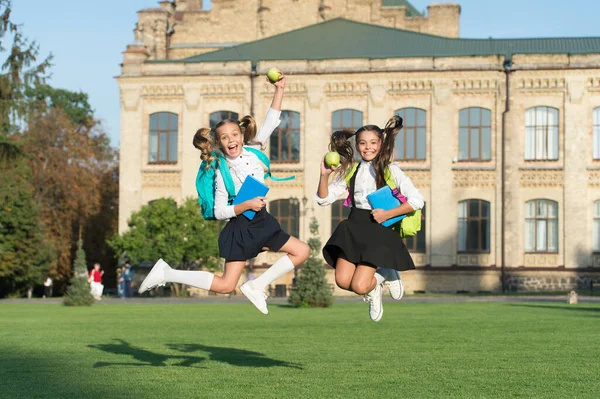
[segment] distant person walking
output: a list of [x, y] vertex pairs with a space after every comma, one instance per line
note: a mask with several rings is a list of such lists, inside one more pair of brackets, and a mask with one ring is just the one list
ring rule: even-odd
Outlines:
[[101, 269], [100, 263], [94, 263], [94, 269], [90, 271], [89, 278], [90, 285], [92, 294], [96, 300], [101, 300], [102, 295], [104, 287], [102, 283], [102, 277], [104, 273]]
[[52, 292], [53, 282], [49, 275], [47, 276], [44, 281], [44, 293], [43, 298], [48, 298], [52, 297]]
[[134, 272], [129, 262], [126, 262], [123, 270], [121, 276], [123, 278], [124, 286], [124, 294], [126, 298], [131, 298], [132, 296], [132, 282], [134, 278]]

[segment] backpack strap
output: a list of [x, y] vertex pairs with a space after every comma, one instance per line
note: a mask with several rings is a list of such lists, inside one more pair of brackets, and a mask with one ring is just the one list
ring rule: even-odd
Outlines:
[[257, 156], [262, 163], [267, 167], [267, 173], [264, 174], [264, 179], [270, 178], [274, 181], [287, 181], [295, 179], [295, 175], [290, 176], [281, 178], [276, 177], [271, 174], [270, 161], [268, 157], [261, 151], [249, 146], [244, 146], [244, 150], [245, 149]]
[[349, 196], [345, 203], [347, 203], [352, 205], [352, 207], [356, 207], [355, 200], [354, 191], [355, 193], [355, 182], [357, 174], [356, 172], [357, 172], [360, 166], [360, 162], [356, 162], [352, 167], [349, 174], [347, 175], [346, 176], [346, 180], [348, 187], [349, 192]]
[[235, 192], [235, 185], [232, 178], [226, 159], [222, 155], [217, 153], [213, 153], [213, 156], [216, 156], [218, 158], [214, 162], [218, 162], [218, 165], [215, 165], [219, 170], [223, 179], [226, 189], [228, 193], [228, 203], [231, 203], [235, 197], [236, 193]]

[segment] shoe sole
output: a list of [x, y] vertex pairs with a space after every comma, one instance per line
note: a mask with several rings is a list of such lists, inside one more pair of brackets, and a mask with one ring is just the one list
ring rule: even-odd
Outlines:
[[149, 273], [140, 286], [138, 293], [142, 294], [143, 293], [149, 290], [161, 285], [162, 284], [158, 284], [155, 286], [151, 287], [146, 285], [146, 281], [147, 281], [151, 278], [154, 273], [157, 273], [157, 266], [162, 267], [162, 264], [160, 265], [155, 264]]
[[266, 315], [267, 313], [268, 315], [268, 310], [264, 311], [261, 309], [249, 294], [249, 290], [251, 290], [252, 289], [245, 286], [247, 285], [243, 284], [244, 285], [240, 286], [240, 290], [253, 305], [262, 313]]

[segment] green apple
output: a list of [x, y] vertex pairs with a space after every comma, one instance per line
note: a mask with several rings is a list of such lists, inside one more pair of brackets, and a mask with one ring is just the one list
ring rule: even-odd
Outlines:
[[266, 75], [271, 83], [275, 83], [281, 79], [282, 73], [275, 67], [273, 67], [268, 70]]
[[335, 152], [328, 152], [325, 157], [325, 160], [326, 164], [330, 167], [338, 167], [340, 163], [340, 157], [339, 153]]

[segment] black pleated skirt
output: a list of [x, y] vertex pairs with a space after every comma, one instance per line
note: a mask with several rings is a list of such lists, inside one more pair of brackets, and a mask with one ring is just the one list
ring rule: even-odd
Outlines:
[[290, 237], [289, 234], [283, 231], [276, 219], [264, 209], [258, 212], [251, 221], [243, 215], [230, 219], [221, 232], [218, 240], [220, 256], [227, 261], [242, 261], [251, 259], [255, 257], [261, 252], [263, 247], [267, 247], [272, 251], [277, 252], [286, 244]]
[[414, 263], [398, 232], [383, 226], [375, 221], [370, 214], [370, 210], [359, 209], [353, 207], [347, 220], [342, 221], [335, 230], [323, 249], [324, 258], [329, 265], [335, 268], [337, 260], [340, 257], [356, 265], [364, 265], [376, 268], [388, 268], [402, 271], [415, 269]]

